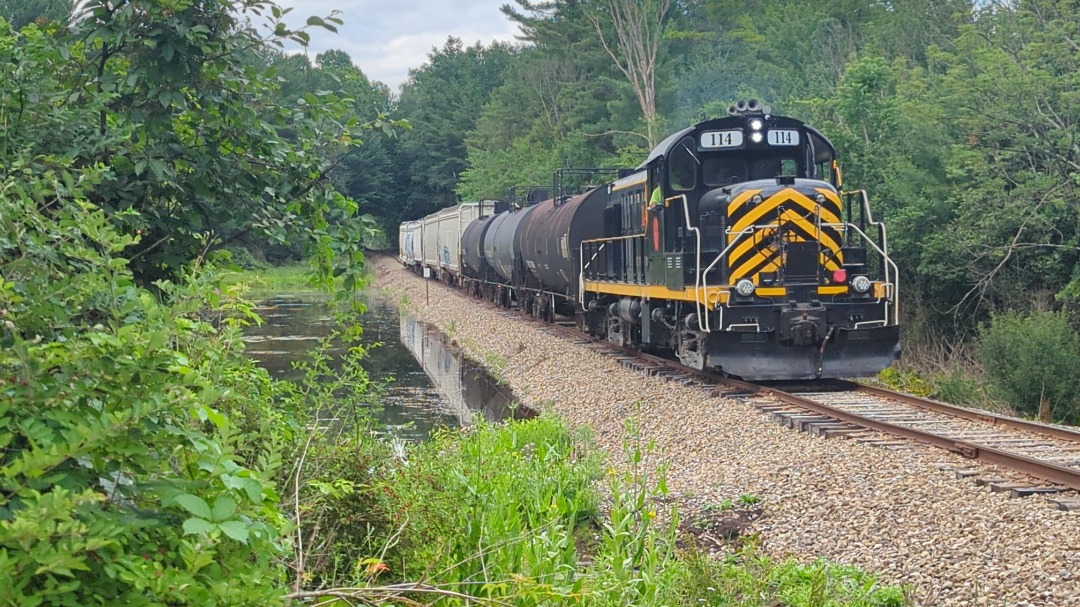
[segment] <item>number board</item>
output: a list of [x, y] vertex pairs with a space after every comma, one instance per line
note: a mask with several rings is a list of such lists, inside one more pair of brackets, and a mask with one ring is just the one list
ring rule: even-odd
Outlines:
[[799, 131], [791, 129], [773, 129], [768, 132], [768, 143], [773, 146], [797, 146], [800, 142], [800, 138]]
[[711, 131], [701, 133], [700, 137], [699, 144], [702, 149], [708, 149], [731, 148], [743, 146], [743, 132], [740, 130], [724, 130], [722, 131]]

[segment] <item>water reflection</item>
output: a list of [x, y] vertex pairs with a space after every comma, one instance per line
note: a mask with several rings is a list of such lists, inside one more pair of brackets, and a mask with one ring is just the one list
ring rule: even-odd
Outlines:
[[[388, 433], [413, 440], [425, 439], [436, 427], [454, 427], [474, 423], [477, 415], [495, 421], [528, 414], [527, 409], [511, 409], [512, 393], [492, 380], [484, 370], [460, 358], [459, 354], [439, 331], [407, 315], [401, 315], [397, 306], [382, 300], [368, 301], [368, 311], [362, 319], [363, 341], [368, 353], [363, 365], [374, 382], [385, 386], [376, 420]], [[300, 380], [304, 373], [294, 368], [293, 363], [304, 359], [319, 340], [331, 334], [334, 321], [326, 306], [284, 298], [266, 301], [257, 310], [264, 320], [263, 326], [249, 328], [245, 337], [249, 354], [276, 378]], [[341, 355], [343, 348], [336, 345], [331, 348], [331, 354]]]
[[493, 421], [513, 418], [518, 419], [532, 417], [535, 413], [528, 408], [514, 406], [515, 399], [511, 390], [489, 374], [484, 368], [461, 356], [459, 350], [450, 343], [441, 331], [408, 315], [401, 315], [400, 320], [400, 340], [412, 354], [448, 401], [451, 408], [450, 413], [467, 425], [478, 419]]

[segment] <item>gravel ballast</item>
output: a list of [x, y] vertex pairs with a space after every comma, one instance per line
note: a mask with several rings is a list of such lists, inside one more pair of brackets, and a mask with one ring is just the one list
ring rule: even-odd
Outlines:
[[878, 572], [886, 582], [915, 585], [919, 604], [930, 606], [1080, 606], [1080, 513], [1055, 510], [1041, 497], [1015, 499], [980, 488], [940, 468], [965, 466], [966, 459], [919, 445], [890, 450], [841, 439], [826, 439], [783, 428], [747, 403], [710, 397], [708, 391], [643, 375], [583, 347], [545, 333], [526, 321], [509, 317], [449, 287], [414, 276], [390, 258], [376, 260], [376, 287], [396, 300], [404, 301], [409, 312], [449, 333], [475, 360], [496, 362], [493, 372], [512, 387], [528, 407], [556, 412], [573, 423], [591, 426], [601, 447], [618, 460], [627, 417], [637, 420], [643, 439], [655, 441], [668, 470], [669, 490], [696, 504], [716, 504], [748, 493], [760, 497], [763, 516], [753, 524], [768, 555], [809, 560], [820, 557]]

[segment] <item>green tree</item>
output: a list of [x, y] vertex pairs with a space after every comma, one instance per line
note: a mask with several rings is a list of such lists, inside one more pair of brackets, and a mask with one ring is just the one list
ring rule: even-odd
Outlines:
[[[285, 573], [280, 561], [289, 553], [280, 533], [285, 523], [271, 479], [288, 445], [268, 432], [255, 448], [245, 444], [228, 411], [257, 408], [269, 419], [274, 406], [267, 375], [244, 356], [235, 311], [217, 282], [197, 279], [187, 286], [158, 283], [170, 305], [137, 285], [122, 255], [137, 239], [117, 232], [108, 216], [86, 199], [85, 192], [109, 177], [106, 166], [76, 167], [70, 159], [8, 151], [0, 184], [0, 449], [0, 603], [7, 605], [90, 605], [94, 604], [219, 605], [279, 604]], [[219, 314], [219, 327], [200, 319]], [[32, 46], [38, 33], [26, 30]]]
[[[389, 128], [391, 124], [404, 125], [400, 122], [392, 123], [387, 118], [391, 109], [391, 94], [386, 84], [370, 81], [343, 50], [331, 50], [317, 55], [313, 66], [304, 56], [279, 55], [273, 58], [274, 64], [281, 66], [282, 94], [287, 104], [303, 103], [306, 96], [314, 94], [316, 98], [330, 96], [342, 99], [343, 115], [362, 124], [380, 123], [387, 128], [352, 131], [349, 135], [351, 142], [326, 149], [324, 162], [332, 163], [326, 174], [335, 189], [356, 202], [363, 214], [381, 218], [382, 234], [397, 234], [397, 226], [384, 219], [396, 213], [400, 194], [392, 156], [397, 142], [397, 130]], [[365, 238], [365, 244], [374, 244]]]
[[[636, 97], [646, 124], [646, 137], [649, 148], [654, 147], [660, 136], [658, 132], [657, 95], [658, 90], [657, 77], [661, 46], [668, 14], [674, 0], [608, 0], [606, 5], [600, 4], [598, 12], [588, 14], [602, 46], [631, 85]], [[609, 36], [608, 31], [614, 31], [614, 36]]]
[[[313, 18], [303, 30], [289, 30], [279, 20], [284, 10], [261, 0], [217, 0], [209, 2], [131, 0], [86, 3], [70, 37], [54, 29], [54, 43], [64, 50], [63, 56], [34, 56], [35, 70], [22, 69], [11, 78], [16, 87], [3, 97], [11, 111], [5, 129], [7, 146], [29, 145], [39, 155], [58, 154], [81, 165], [108, 164], [108, 177], [86, 195], [121, 222], [128, 233], [142, 236], [125, 253], [141, 282], [172, 276], [192, 258], [256, 230], [279, 240], [300, 238], [322, 259], [348, 264], [358, 260], [359, 248], [344, 243], [333, 255], [331, 241], [359, 243], [367, 226], [357, 220], [355, 205], [330, 188], [325, 174], [334, 161], [328, 151], [349, 143], [364, 124], [347, 116], [347, 103], [335, 96], [309, 96], [289, 107], [272, 101], [277, 87], [273, 66], [260, 66], [253, 58], [258, 49], [290, 39], [305, 43], [312, 27], [334, 27], [335, 17]], [[41, 77], [56, 85], [65, 111], [34, 101]], [[264, 39], [255, 29], [260, 14], [268, 14], [265, 23], [272, 33]], [[15, 37], [8, 40], [17, 48], [22, 39]]]
[[16, 30], [33, 22], [44, 19], [66, 25], [70, 21], [75, 5], [74, 0], [0, 0], [0, 15], [7, 20]]
[[421, 67], [410, 71], [409, 80], [403, 85], [398, 105], [400, 116], [410, 122], [413, 128], [401, 136], [398, 161], [407, 193], [405, 202], [390, 219], [394, 225], [402, 219], [420, 217], [440, 208], [456, 203], [455, 187], [466, 166], [465, 137], [474, 127], [492, 92], [502, 84], [507, 66], [517, 51], [510, 46], [498, 42], [486, 47], [479, 44], [465, 48], [460, 40], [451, 37], [441, 49], [433, 49], [428, 62]]
[[502, 196], [508, 187], [519, 185], [550, 184], [553, 172], [559, 168], [619, 166], [623, 157], [634, 158], [633, 164], [647, 152], [647, 138], [641, 134], [641, 112], [629, 83], [618, 71], [596, 36], [595, 26], [588, 18], [589, 5], [582, 2], [532, 2], [518, 0], [517, 7], [504, 6], [503, 11], [520, 26], [528, 45], [513, 58], [502, 85], [493, 92], [474, 128], [467, 136], [468, 168], [462, 175], [458, 191], [466, 199]]
[[1066, 4], [1037, 0], [981, 12], [977, 21], [956, 40], [956, 53], [937, 52], [931, 55], [939, 76], [930, 91], [947, 110], [951, 143], [946, 168], [957, 184], [948, 202], [955, 208], [954, 220], [924, 243], [940, 274], [961, 276], [967, 287], [956, 299], [955, 309], [970, 315], [1011, 308], [1028, 311], [1063, 290], [1074, 279], [1080, 244], [1080, 210], [1074, 202], [1078, 194], [1076, 145], [1080, 132], [1080, 106], [1076, 92], [1080, 82], [1080, 51], [1075, 43], [1076, 8]]

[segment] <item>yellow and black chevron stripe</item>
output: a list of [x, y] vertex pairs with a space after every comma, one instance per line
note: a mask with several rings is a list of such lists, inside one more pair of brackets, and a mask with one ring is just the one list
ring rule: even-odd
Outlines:
[[816, 188], [813, 196], [819, 193], [825, 197], [825, 203], [817, 203], [805, 193], [789, 187], [769, 195], [759, 204], [753, 205], [750, 200], [765, 190], [755, 189], [742, 192], [730, 202], [727, 209], [729, 233], [738, 233], [752, 226], [763, 226], [743, 238], [728, 254], [729, 284], [748, 277], [756, 284], [760, 284], [759, 275], [764, 272], [776, 272], [783, 263], [777, 236], [788, 242], [818, 242], [821, 246], [820, 263], [827, 271], [842, 268], [842, 235], [836, 227], [827, 224], [841, 224], [841, 203], [837, 194], [828, 188]]

